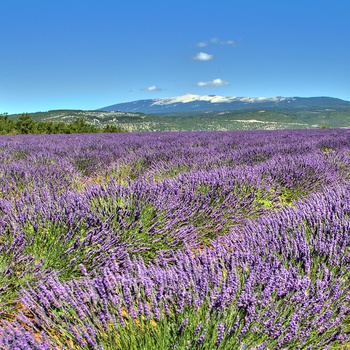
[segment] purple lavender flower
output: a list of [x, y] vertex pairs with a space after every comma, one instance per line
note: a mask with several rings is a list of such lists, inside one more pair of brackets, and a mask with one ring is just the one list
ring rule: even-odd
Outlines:
[[224, 337], [225, 327], [223, 323], [221, 322], [220, 322], [217, 327], [217, 335], [216, 344], [220, 344], [223, 341]]
[[200, 337], [197, 339], [197, 344], [199, 345], [203, 343], [205, 339], [207, 332], [208, 331], [204, 330]]
[[188, 324], [189, 319], [187, 315], [183, 320], [180, 326], [178, 327], [177, 332], [178, 335], [181, 335], [183, 330]]

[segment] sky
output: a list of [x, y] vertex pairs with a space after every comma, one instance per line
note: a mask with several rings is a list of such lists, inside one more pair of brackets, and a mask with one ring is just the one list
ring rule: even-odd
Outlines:
[[0, 113], [25, 113], [58, 109], [96, 109], [119, 103], [145, 99], [172, 97], [188, 94], [248, 97], [271, 97], [275, 96], [296, 97], [327, 96], [350, 100], [350, 27], [349, 22], [350, 0], [200, 0], [55, 0], [1, 0], [0, 5], [1, 28], [0, 33]]

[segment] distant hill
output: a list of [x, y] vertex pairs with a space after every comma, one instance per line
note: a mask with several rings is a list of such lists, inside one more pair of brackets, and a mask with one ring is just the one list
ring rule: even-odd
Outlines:
[[[165, 99], [144, 100], [118, 104], [96, 110], [56, 110], [45, 112], [30, 113], [34, 120], [45, 120], [71, 122], [77, 119], [82, 118], [89, 123], [99, 128], [109, 125], [118, 126], [128, 131], [181, 131], [210, 130], [241, 130], [264, 129], [292, 129], [330, 127], [336, 128], [343, 127], [350, 128], [350, 102], [328, 97], [312, 97], [308, 98], [290, 97], [256, 98], [211, 96], [185, 95], [177, 97]], [[19, 115], [12, 115], [10, 117], [16, 119]]]
[[273, 97], [269, 98], [233, 97], [226, 97], [211, 95], [203, 96], [189, 94], [172, 98], [168, 98], [141, 100], [130, 102], [117, 104], [101, 108], [98, 110], [105, 111], [138, 112], [149, 114], [159, 114], [185, 112], [222, 111], [229, 111], [267, 109], [310, 109], [314, 108], [329, 109], [345, 109], [350, 110], [350, 102], [335, 98], [327, 97], [311, 97], [307, 98], [295, 97]]

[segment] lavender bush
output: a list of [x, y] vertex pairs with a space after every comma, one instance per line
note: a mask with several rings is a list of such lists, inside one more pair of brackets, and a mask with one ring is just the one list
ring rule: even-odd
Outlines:
[[318, 130], [118, 134], [58, 135], [1, 137], [0, 145], [0, 348], [11, 349], [317, 349], [333, 348], [350, 342], [349, 312], [350, 304], [349, 276], [350, 252], [350, 132], [346, 130]]

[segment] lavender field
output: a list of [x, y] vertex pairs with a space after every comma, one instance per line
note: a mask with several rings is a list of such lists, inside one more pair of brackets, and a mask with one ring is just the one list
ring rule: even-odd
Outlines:
[[350, 341], [350, 129], [316, 129], [310, 130], [101, 134], [4, 136], [0, 138], [0, 349], [287, 349], [343, 349]]

